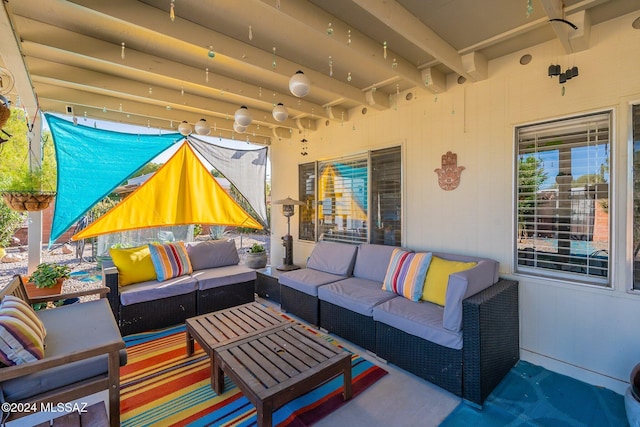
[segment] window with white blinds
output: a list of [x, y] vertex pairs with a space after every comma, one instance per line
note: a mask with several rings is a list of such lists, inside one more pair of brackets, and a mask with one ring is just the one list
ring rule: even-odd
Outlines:
[[371, 184], [371, 215], [372, 229], [371, 243], [400, 246], [402, 238], [401, 233], [402, 204], [401, 179], [401, 155], [400, 147], [371, 151], [371, 173], [372, 177]]
[[401, 183], [401, 147], [373, 151], [357, 155], [299, 165], [299, 199], [306, 204], [300, 208], [299, 236], [301, 240], [321, 240], [357, 244], [367, 242], [400, 246], [402, 238], [401, 233], [401, 208], [402, 204]]
[[640, 291], [640, 200], [640, 105], [633, 105], [632, 110], [633, 142], [633, 288]]
[[366, 154], [337, 160], [318, 162], [318, 222], [319, 240], [356, 243], [367, 242], [368, 196], [368, 159]]
[[516, 182], [517, 193], [516, 214], [516, 272], [531, 274], [605, 286], [610, 286], [609, 273], [610, 231], [609, 222], [610, 144], [611, 112], [606, 112], [516, 128], [517, 159]]
[[299, 165], [299, 200], [306, 204], [300, 206], [299, 231], [299, 240], [315, 241], [316, 237], [315, 229], [316, 201], [316, 165], [314, 162]]

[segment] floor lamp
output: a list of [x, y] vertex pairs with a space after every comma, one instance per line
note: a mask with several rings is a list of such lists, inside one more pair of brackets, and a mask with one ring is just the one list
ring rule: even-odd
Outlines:
[[282, 244], [285, 250], [285, 252], [282, 265], [276, 267], [277, 270], [283, 271], [287, 271], [299, 269], [300, 267], [293, 264], [293, 239], [290, 233], [290, 218], [295, 214], [295, 205], [303, 205], [306, 203], [288, 197], [285, 199], [278, 200], [272, 203], [282, 205], [282, 213], [287, 219], [287, 234], [282, 237]]

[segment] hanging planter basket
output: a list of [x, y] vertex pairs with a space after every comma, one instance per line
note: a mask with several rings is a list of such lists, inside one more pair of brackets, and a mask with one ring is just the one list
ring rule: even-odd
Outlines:
[[5, 192], [1, 193], [8, 206], [17, 211], [40, 211], [46, 209], [54, 198], [56, 194], [55, 192]]
[[9, 118], [11, 114], [11, 111], [9, 107], [4, 104], [0, 103], [0, 129], [5, 125]]

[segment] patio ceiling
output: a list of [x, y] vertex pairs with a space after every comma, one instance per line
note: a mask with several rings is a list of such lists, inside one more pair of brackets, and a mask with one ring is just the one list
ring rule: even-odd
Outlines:
[[[4, 0], [5, 13], [0, 18], [0, 36], [3, 41], [0, 65], [12, 72], [17, 84], [9, 97], [15, 102], [17, 94], [28, 105], [30, 87], [34, 87], [35, 101], [42, 111], [65, 114], [70, 107], [76, 116], [175, 130], [182, 120], [193, 123], [205, 117], [215, 135], [266, 144], [274, 137], [287, 137], [306, 128], [313, 130], [326, 120], [347, 121], [355, 107], [383, 110], [392, 108], [391, 96], [411, 88], [433, 94], [447, 91], [446, 76], [457, 75], [471, 82], [487, 79], [487, 61], [554, 39], [560, 40], [559, 56], [590, 48], [590, 26], [639, 9], [637, 0], [530, 0], [518, 0], [135, 0]], [[300, 69], [311, 79], [311, 92], [304, 98], [295, 98], [288, 89], [289, 78]], [[233, 133], [233, 115], [242, 104], [252, 112], [253, 122], [245, 134]], [[271, 116], [274, 105], [281, 102], [288, 108], [289, 118], [281, 123]], [[175, 21], [170, 19], [171, 4], [175, 4]], [[578, 27], [577, 31], [566, 23], [549, 19], [563, 19]]]

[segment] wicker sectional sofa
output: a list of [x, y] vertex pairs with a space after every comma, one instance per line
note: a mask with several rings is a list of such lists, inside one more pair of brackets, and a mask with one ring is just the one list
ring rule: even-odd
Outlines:
[[162, 281], [150, 280], [119, 287], [119, 270], [112, 261], [103, 261], [102, 276], [103, 284], [111, 289], [108, 296], [111, 307], [123, 336], [182, 323], [190, 317], [254, 301], [256, 271], [239, 263], [239, 258], [234, 240], [227, 241], [209, 241], [186, 245], [186, 249], [193, 269], [193, 273]]
[[280, 274], [282, 308], [372, 352], [378, 356], [479, 406], [519, 358], [518, 282], [498, 278], [498, 263], [494, 260], [443, 253], [431, 254], [443, 260], [476, 263], [474, 267], [449, 275], [444, 306], [424, 301], [415, 302], [381, 288], [395, 247], [369, 244], [358, 245], [351, 260], [344, 244], [320, 242], [313, 251], [306, 268]]

